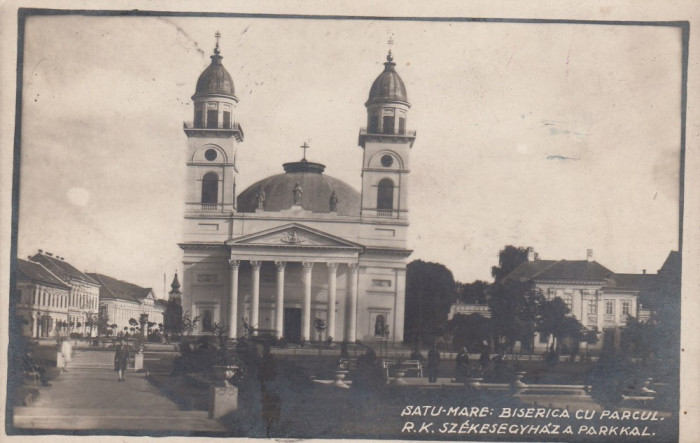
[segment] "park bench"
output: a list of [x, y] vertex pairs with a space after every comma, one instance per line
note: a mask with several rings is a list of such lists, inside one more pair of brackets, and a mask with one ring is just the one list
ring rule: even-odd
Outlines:
[[417, 360], [405, 360], [401, 365], [402, 368], [407, 371], [411, 371], [416, 372], [417, 376], [422, 378], [423, 376], [423, 367], [421, 361]]
[[415, 372], [418, 377], [423, 377], [423, 367], [421, 361], [417, 360], [405, 360], [400, 363], [393, 359], [382, 359], [382, 366], [386, 373], [387, 377], [391, 376], [390, 375], [390, 369], [395, 368], [403, 370], [407, 372]]
[[347, 358], [343, 358], [339, 359], [338, 364], [339, 368], [343, 368], [344, 370], [351, 371], [355, 370], [357, 367], [357, 359]]
[[396, 364], [396, 360], [390, 359], [385, 359], [383, 360], [382, 361], [382, 366], [386, 373], [387, 378], [388, 378], [390, 374], [389, 375], [390, 368], [394, 367]]

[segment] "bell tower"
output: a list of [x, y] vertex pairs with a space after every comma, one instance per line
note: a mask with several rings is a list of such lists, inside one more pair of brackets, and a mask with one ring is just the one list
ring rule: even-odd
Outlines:
[[240, 125], [235, 119], [235, 107], [238, 101], [231, 76], [222, 64], [219, 46], [220, 33], [216, 32], [217, 43], [211, 57], [211, 63], [202, 73], [197, 81], [195, 93], [192, 97], [194, 108], [194, 117], [192, 122], [185, 122], [183, 126], [188, 139], [187, 165], [186, 218], [194, 219], [221, 218], [222, 214], [232, 214], [235, 210], [235, 176], [237, 172], [235, 164], [236, 145], [243, 141], [244, 135]]
[[417, 133], [407, 129], [407, 117], [410, 106], [404, 83], [396, 71], [391, 50], [384, 64], [385, 68], [372, 84], [366, 105], [367, 111], [367, 127], [360, 130], [359, 144], [364, 150], [362, 176], [362, 195], [361, 214], [362, 218], [387, 218], [408, 220], [408, 194], [409, 154]]

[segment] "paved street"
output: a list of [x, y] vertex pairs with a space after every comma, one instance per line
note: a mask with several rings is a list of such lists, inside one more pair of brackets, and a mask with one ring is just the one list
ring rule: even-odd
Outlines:
[[125, 383], [119, 383], [113, 368], [113, 352], [77, 350], [68, 368], [68, 372], [62, 373], [53, 381], [51, 386], [40, 388], [40, 394], [32, 406], [14, 408], [14, 424], [17, 428], [67, 430], [102, 430], [171, 432], [178, 434], [189, 432], [225, 432], [224, 427], [214, 420], [208, 419], [206, 411], [182, 411], [147, 381], [144, 374], [128, 371]]

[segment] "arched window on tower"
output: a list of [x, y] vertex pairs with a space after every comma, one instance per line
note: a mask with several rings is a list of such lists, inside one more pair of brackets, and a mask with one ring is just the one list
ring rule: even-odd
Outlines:
[[395, 122], [394, 117], [393, 115], [387, 115], [383, 116], [383, 133], [386, 134], [394, 134], [395, 130], [394, 126]]
[[373, 134], [375, 134], [379, 132], [379, 117], [376, 113], [370, 116], [370, 117], [368, 133]]
[[377, 207], [377, 215], [382, 216], [391, 216], [393, 208], [394, 184], [392, 180], [388, 178], [385, 178], [378, 182]]
[[218, 175], [214, 172], [209, 172], [205, 174], [202, 180], [202, 188], [201, 197], [202, 209], [215, 209], [218, 202]]

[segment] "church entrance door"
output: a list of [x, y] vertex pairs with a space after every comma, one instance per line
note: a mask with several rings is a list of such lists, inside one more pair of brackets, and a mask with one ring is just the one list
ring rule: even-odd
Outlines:
[[297, 343], [301, 340], [301, 324], [302, 310], [299, 308], [284, 308], [284, 336], [288, 342]]

